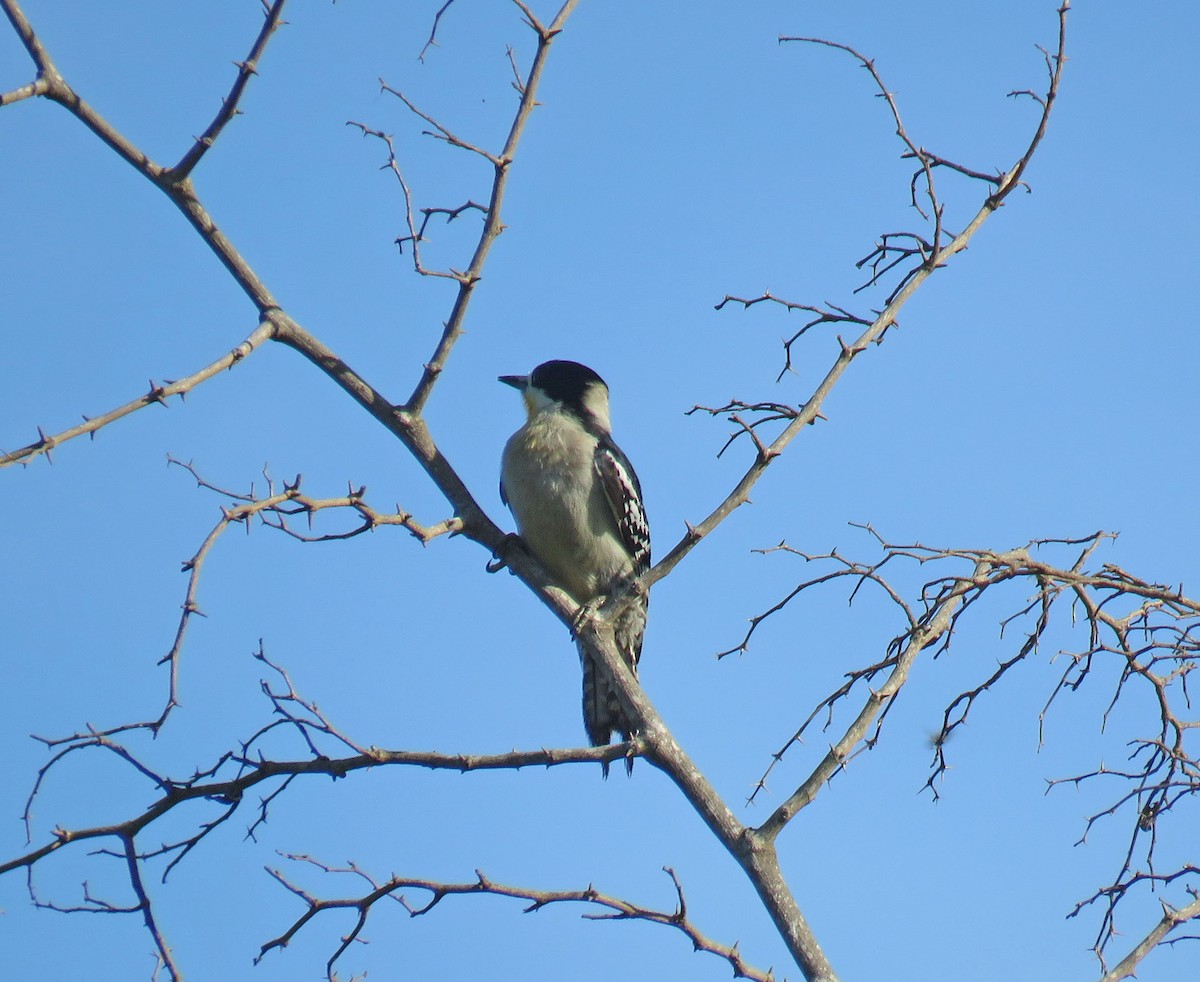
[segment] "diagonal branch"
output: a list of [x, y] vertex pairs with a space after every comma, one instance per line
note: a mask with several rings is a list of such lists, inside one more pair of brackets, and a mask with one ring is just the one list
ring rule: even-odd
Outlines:
[[[1068, 0], [1059, 9], [1059, 32], [1058, 55], [1047, 59], [1051, 69], [1048, 92], [1038, 126], [1025, 152], [1003, 176], [1000, 185], [986, 200], [963, 230], [940, 248], [933, 248], [929, 256], [909, 274], [889, 298], [886, 307], [853, 342], [848, 343], [838, 336], [839, 354], [798, 415], [763, 452], [759, 452], [743, 476], [720, 504], [698, 525], [688, 525], [685, 535], [642, 580], [647, 587], [666, 576], [691, 550], [749, 498], [749, 493], [771, 463], [806, 426], [817, 418], [825, 400], [855, 358], [873, 343], [879, 343], [888, 329], [895, 323], [899, 311], [932, 274], [965, 249], [975, 234], [1015, 188], [1042, 140], [1066, 62], [1065, 51], [1066, 15], [1070, 5]], [[862, 61], [862, 56], [842, 44], [803, 38], [850, 51]]]
[[1200, 917], [1200, 896], [1195, 896], [1192, 902], [1181, 908], [1175, 908], [1162, 901], [1163, 917], [1152, 929], [1114, 968], [1103, 975], [1099, 982], [1118, 982], [1136, 975], [1136, 968], [1144, 958], [1182, 924]]
[[548, 26], [543, 26], [522, 6], [529, 24], [537, 36], [537, 48], [531, 65], [519, 90], [520, 100], [502, 150], [497, 156], [489, 156], [494, 170], [491, 192], [484, 214], [484, 225], [470, 263], [460, 277], [457, 295], [441, 336], [432, 355], [425, 364], [421, 378], [405, 404], [408, 411], [419, 415], [423, 410], [455, 344], [462, 333], [467, 311], [493, 243], [503, 230], [502, 210], [512, 164], [529, 119], [537, 103], [536, 96], [553, 41], [563, 29], [578, 0], [566, 0]]
[[993, 197], [997, 205], [1014, 189], [1018, 186], [1025, 170], [1046, 133], [1051, 112], [1059, 91], [1063, 69], [1067, 60], [1065, 50], [1066, 22], [1071, 0], [1064, 0], [1057, 11], [1059, 18], [1059, 30], [1057, 50], [1053, 56], [1043, 48], [1048, 78], [1048, 87], [1045, 97], [1039, 97], [1028, 92], [1012, 92], [1011, 97], [1023, 94], [1032, 95], [1042, 108], [1039, 124], [1026, 151], [1013, 167], [1003, 177]]
[[431, 47], [437, 46], [437, 35], [440, 24], [442, 18], [449, 8], [454, 2], [454, 0], [446, 0], [442, 6], [436, 13], [433, 20], [429, 37], [422, 48], [417, 59], [423, 62], [427, 53]]
[[[924, 618], [905, 635], [892, 643], [897, 649], [888, 678], [878, 690], [872, 689], [856, 717], [808, 776], [759, 828], [759, 832], [773, 841], [787, 824], [806, 806], [812, 802], [820, 790], [844, 764], [875, 723], [885, 713], [904, 684], [918, 655], [927, 648], [940, 640], [952, 626], [955, 614], [969, 589], [968, 585], [961, 585], [946, 594], [931, 616]], [[976, 567], [976, 575], [982, 574], [988, 567], [980, 562]]]
[[[836, 982], [837, 977], [782, 872], [772, 838], [741, 823], [698, 767], [684, 751], [641, 688], [615, 645], [611, 623], [622, 604], [630, 603], [640, 586], [636, 583], [626, 595], [614, 594], [599, 611], [581, 622], [574, 616], [570, 619], [579, 639], [612, 682], [624, 712], [633, 723], [647, 758], [673, 781], [713, 834], [727, 850], [747, 876], [801, 971], [809, 982]], [[515, 561], [520, 550], [510, 550]], [[550, 603], [543, 590], [542, 602]]]
[[92, 436], [107, 425], [150, 405], [167, 405], [167, 399], [177, 395], [182, 398], [201, 383], [236, 365], [258, 348], [273, 333], [273, 325], [265, 319], [242, 343], [208, 365], [182, 379], [165, 381], [159, 386], [152, 382], [148, 391], [139, 397], [98, 416], [85, 418], [83, 423], [49, 436], [39, 428], [39, 440], [12, 452], [0, 451], [0, 468], [19, 463], [25, 463], [44, 453], [49, 460], [53, 448], [82, 435]]
[[[851, 599], [865, 582], [876, 583], [906, 616], [909, 627], [889, 645], [886, 658], [846, 673], [847, 682], [820, 701], [780, 751], [775, 753], [752, 798], [763, 788], [767, 775], [822, 712], [832, 724], [833, 708], [861, 684], [870, 687], [855, 718], [799, 788], [757, 831], [774, 836], [854, 755], [875, 745], [885, 716], [919, 651], [935, 648], [935, 657], [949, 649], [960, 615], [994, 588], [1010, 583], [1033, 589], [1000, 624], [1000, 638], [1018, 621], [1029, 623], [1016, 651], [948, 702], [933, 742], [933, 759], [926, 785], [937, 797], [935, 782], [947, 769], [946, 745], [978, 701], [1038, 653], [1050, 630], [1052, 609], [1060, 600], [1071, 606], [1071, 623], [1078, 621], [1088, 640], [1080, 649], [1058, 652], [1068, 663], [1055, 682], [1041, 714], [1042, 721], [1059, 694], [1075, 692], [1106, 665], [1115, 679], [1114, 694], [1099, 723], [1103, 731], [1118, 700], [1136, 688], [1144, 694], [1138, 705], [1149, 707], [1149, 730], [1129, 741], [1129, 763], [1119, 770], [1102, 764], [1096, 770], [1048, 782], [1049, 788], [1103, 780], [1121, 787], [1110, 806], [1088, 817], [1081, 844], [1097, 822], [1123, 814], [1129, 825], [1128, 843], [1113, 882], [1077, 904], [1069, 917], [1096, 903], [1103, 910], [1094, 948], [1103, 965], [1105, 951], [1117, 935], [1115, 908], [1140, 888], [1156, 889], [1181, 879], [1190, 892], [1200, 871], [1190, 863], [1168, 872], [1157, 871], [1156, 854], [1166, 829], [1185, 823], [1183, 806], [1200, 796], [1200, 762], [1191, 743], [1200, 726], [1188, 692], [1189, 679], [1200, 666], [1200, 603], [1175, 588], [1142, 579], [1111, 563], [1093, 567], [1095, 551], [1114, 535], [1100, 531], [1081, 538], [1041, 539], [1005, 552], [983, 549], [951, 549], [891, 543], [866, 525], [883, 550], [883, 558], [869, 564], [853, 562], [833, 552], [815, 557], [783, 545], [763, 552], [788, 551], [810, 562], [834, 562], [834, 570], [808, 579], [754, 620], [740, 647], [744, 649], [756, 627], [810, 588], [845, 578], [855, 583]], [[883, 579], [883, 567], [903, 562], [965, 564], [968, 569], [938, 576], [922, 585], [917, 603], [906, 603], [896, 586]], [[1060, 567], [1034, 553], [1047, 546], [1069, 549], [1074, 561]], [[1155, 936], [1159, 941], [1178, 924], [1169, 909]], [[890, 673], [881, 688], [870, 688], [875, 676]], [[1150, 871], [1134, 869], [1139, 849]], [[1154, 945], [1139, 948], [1139, 959]]]
[[268, 8], [264, 0], [264, 24], [247, 58], [235, 64], [238, 69], [238, 75], [220, 109], [204, 132], [169, 172], [173, 179], [180, 180], [187, 177], [214, 143], [228, 122], [240, 112], [238, 106], [251, 77], [257, 74], [257, 66], [271, 37], [283, 22], [281, 18], [286, 0], [275, 0]]
[[171, 979], [177, 982], [182, 979], [182, 975], [175, 962], [170, 948], [163, 933], [158, 925], [151, 901], [142, 881], [139, 856], [133, 835], [126, 835], [121, 837], [123, 841], [125, 860], [131, 886], [138, 900], [138, 909], [142, 914], [143, 921], [156, 946], [158, 958], [166, 969]]
[[5, 13], [38, 71], [39, 78], [58, 74], [48, 54], [17, 1], [18, 0], [0, 0], [0, 7]]
[[220, 229], [199, 200], [188, 176], [156, 163], [80, 96], [74, 90], [60, 73], [25, 16], [17, 0], [0, 0], [0, 6], [9, 18], [38, 69], [39, 94], [64, 107], [118, 155], [168, 197], [184, 215], [252, 301], [262, 316], [278, 305], [265, 285]]

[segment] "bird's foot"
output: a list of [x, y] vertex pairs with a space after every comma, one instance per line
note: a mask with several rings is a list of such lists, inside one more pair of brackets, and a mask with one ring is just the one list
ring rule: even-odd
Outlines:
[[508, 566], [508, 556], [513, 548], [518, 548], [528, 554], [528, 549], [521, 537], [515, 533], [507, 533], [485, 567], [487, 573], [496, 573]]
[[580, 605], [574, 615], [570, 627], [572, 640], [577, 640], [581, 632], [606, 602], [606, 596], [600, 596]]

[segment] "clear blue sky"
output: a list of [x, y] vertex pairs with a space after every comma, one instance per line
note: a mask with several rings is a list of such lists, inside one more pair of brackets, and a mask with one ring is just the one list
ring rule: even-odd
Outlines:
[[[641, 679], [677, 736], [746, 821], [760, 821], [826, 750], [821, 733], [786, 758], [763, 805], [740, 805], [775, 750], [848, 669], [877, 660], [900, 623], [873, 600], [848, 608], [835, 588], [769, 621], [744, 657], [713, 659], [805, 574], [798, 560], [750, 551], [778, 543], [871, 556], [862, 521], [901, 541], [1008, 548], [1039, 536], [1121, 531], [1100, 558], [1169, 584], [1197, 581], [1197, 336], [1194, 328], [1197, 120], [1193, 63], [1200, 11], [1193, 3], [1116, 4], [1079, 0], [1072, 15], [1064, 92], [1028, 183], [906, 310], [885, 343], [857, 361], [825, 408], [742, 510], [655, 590]], [[854, 266], [879, 232], [912, 227], [906, 163], [866, 73], [840, 53], [775, 42], [779, 34], [826, 35], [874, 56], [919, 143], [984, 171], [1010, 166], [1028, 140], [1037, 107], [1006, 92], [1041, 87], [1057, 24], [1052, 0], [920, 3], [582, 4], [557, 45], [512, 180], [502, 235], [428, 416], [443, 449], [495, 520], [509, 525], [495, 490], [500, 447], [520, 420], [520, 402], [494, 378], [558, 356], [591, 363], [612, 386], [616, 435], [640, 471], [660, 555], [722, 498], [748, 461], [743, 446], [716, 460], [727, 427], [683, 411], [732, 398], [801, 401], [837, 353], [833, 335], [813, 335], [778, 386], [779, 339], [799, 324], [777, 309], [712, 309], [725, 293], [871, 307]], [[58, 735], [156, 713], [185, 579], [178, 571], [218, 518], [219, 499], [164, 462], [170, 452], [228, 488], [301, 474], [316, 496], [367, 484], [369, 501], [437, 522], [448, 510], [400, 446], [323, 376], [283, 347], [266, 349], [167, 408], [150, 409], [0, 478], [0, 856], [24, 849], [23, 800], [46, 753], [27, 734]], [[1037, 720], [1068, 634], [974, 711], [936, 805], [921, 790], [941, 705], [1015, 649], [995, 634], [1021, 593], [977, 613], [947, 659], [920, 667], [872, 753], [860, 757], [785, 834], [781, 850], [795, 894], [843, 979], [1091, 980], [1096, 916], [1064, 916], [1117, 870], [1127, 823], [1103, 825], [1074, 847], [1102, 789], [1043, 793], [1047, 779], [1123, 760], [1126, 730], [1097, 731], [1109, 681], [1057, 706], [1039, 754]], [[403, 232], [402, 200], [377, 144], [343, 124], [354, 119], [392, 133], [419, 206], [453, 206], [486, 195], [487, 168], [434, 140], [377, 81], [381, 76], [468, 139], [498, 149], [514, 99], [505, 46], [525, 65], [534, 45], [509, 4], [458, 0], [424, 62], [417, 61], [437, 4], [295, 3], [235, 119], [194, 176], [204, 203], [288, 311], [397, 402], [410, 391], [450, 308], [447, 283], [417, 278], [391, 242]], [[267, 720], [257, 642], [360, 744], [478, 753], [582, 743], [576, 655], [564, 631], [513, 577], [484, 575], [485, 554], [461, 539], [421, 546], [394, 528], [339, 544], [304, 546], [263, 529], [228, 535], [210, 556], [182, 667], [182, 707], [145, 756], [177, 777], [204, 766]], [[252, 843], [247, 808], [153, 891], [165, 931], [190, 979], [316, 979], [351, 918], [327, 914], [254, 969], [250, 958], [302, 910], [262, 869], [289, 851], [388, 873], [567, 890], [588, 885], [655, 907], [674, 903], [663, 864], [677, 869], [698, 927], [783, 977], [800, 978], [741, 874], [659, 773], [647, 765], [603, 783], [593, 766], [458, 776], [397, 769], [294, 784]], [[57, 106], [31, 100], [0, 109], [0, 447], [17, 447], [210, 362], [254, 329], [254, 308], [169, 203]], [[175, 161], [210, 119], [261, 23], [257, 0], [103, 4], [27, 0], [24, 7], [70, 84], [159, 162]], [[378, 979], [727, 979], [729, 968], [662, 927], [584, 921], [568, 907], [522, 916], [518, 902], [464, 897], [417, 921], [382, 907], [340, 969]], [[121, 982], [150, 976], [152, 944], [137, 919], [36, 912], [19, 875], [0, 879], [0, 963], [10, 977]], [[33, 833], [125, 819], [152, 799], [153, 789], [110, 759], [82, 754], [51, 776], [34, 811]], [[37, 872], [38, 890], [61, 905], [79, 902], [82, 881], [98, 896], [128, 902], [121, 864], [70, 849]], [[427, 262], [464, 267], [477, 218], [433, 229]], [[1143, 963], [1141, 982], [1167, 982], [1196, 974], [1197, 950], [1184, 943]], [[8, 27], [0, 31], [0, 91], [31, 80], [30, 62]], [[1151, 896], [1126, 910], [1118, 956], [1159, 917]], [[945, 180], [953, 229], [970, 215], [979, 192]], [[147, 838], [167, 841], [210, 814], [198, 805]], [[314, 891], [345, 897], [360, 887], [293, 870]]]

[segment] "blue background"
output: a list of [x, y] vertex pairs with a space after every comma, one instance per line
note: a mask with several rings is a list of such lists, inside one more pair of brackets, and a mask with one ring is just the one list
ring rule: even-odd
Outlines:
[[[1196, 580], [1195, 166], [1198, 126], [1193, 65], [1200, 12], [1193, 3], [1104, 4], [1080, 0], [1071, 16], [1065, 86], [1029, 183], [901, 314], [901, 328], [857, 360], [824, 408], [829, 421], [806, 430], [738, 512], [655, 591], [641, 681], [682, 743], [746, 822], [760, 822], [828, 748], [819, 730], [784, 759], [759, 804], [741, 805], [772, 754], [847, 670], [879, 659], [902, 622], [877, 596], [847, 606], [844, 586], [809, 595], [763, 625], [744, 656], [713, 658], [810, 571], [795, 557], [751, 552], [784, 540], [809, 551], [875, 555], [859, 521], [898, 541], [1009, 548], [1038, 536], [1122, 532], [1097, 558], [1169, 584]], [[509, 524], [495, 492], [499, 450], [522, 416], [519, 401], [494, 379], [556, 356], [588, 362], [610, 382], [617, 438], [640, 470], [659, 556], [722, 498], [751, 459], [745, 445], [716, 458], [728, 426], [684, 411], [730, 399], [802, 401], [837, 354], [833, 332], [814, 331], [779, 384], [780, 341], [801, 323], [778, 308], [713, 310], [725, 293], [878, 307], [853, 266], [880, 232], [913, 227], [906, 160], [867, 75], [842, 53], [776, 42], [779, 33], [829, 36], [873, 55], [919, 144], [985, 171], [1011, 166], [1032, 133], [1037, 106], [1006, 92], [1045, 85], [1040, 44], [1055, 43], [1053, 2], [582, 4], [557, 43], [513, 174], [501, 236], [427, 416], [443, 450], [495, 520]], [[921, 791], [942, 706], [1017, 649], [1020, 632], [998, 641], [998, 621], [1026, 599], [1020, 587], [975, 610], [945, 658], [920, 663], [872, 752], [860, 755], [784, 833], [780, 850], [793, 891], [843, 979], [1094, 979], [1097, 912], [1064, 916], [1118, 871], [1131, 817], [1099, 824], [1079, 847], [1085, 817], [1111, 803], [1112, 788], [1046, 789], [1046, 780], [1119, 763], [1154, 709], [1141, 693], [1100, 733], [1115, 671], [1054, 704], [1039, 752], [1038, 716], [1063, 665], [1054, 652], [1081, 647], [1063, 608], [1039, 656], [982, 700], [954, 742], [939, 802]], [[0, 855], [25, 850], [21, 809], [46, 750], [31, 739], [155, 715], [186, 581], [179, 571], [219, 516], [219, 499], [164, 462], [170, 452], [227, 488], [303, 473], [308, 493], [329, 497], [364, 483], [377, 508], [401, 506], [429, 524], [449, 516], [445, 504], [392, 437], [291, 350], [270, 346], [166, 408], [153, 407], [0, 478]], [[515, 104], [505, 46], [526, 66], [534, 41], [511, 5], [460, 1], [443, 17], [439, 44], [418, 61], [437, 4], [295, 3], [234, 120], [194, 176], [202, 201], [287, 310], [396, 402], [409, 394], [450, 310], [451, 284], [417, 277], [392, 241], [404, 232], [402, 199], [379, 144], [344, 124], [353, 119], [392, 133], [418, 206], [454, 206], [487, 195], [489, 167], [419, 133], [425, 126], [378, 86], [380, 76], [470, 141], [498, 150]], [[463, 539], [420, 545], [398, 529], [311, 547], [260, 528], [227, 533], [209, 556], [181, 667], [182, 703], [157, 741], [132, 741], [145, 759], [179, 777], [206, 766], [269, 719], [257, 642], [360, 745], [478, 753], [581, 744], [577, 660], [565, 632], [513, 577], [484, 575], [485, 554]], [[596, 889], [669, 910], [675, 899], [662, 865], [677, 869], [698, 927], [783, 977], [800, 978], [747, 883], [662, 775], [646, 764], [604, 783], [593, 766], [464, 775], [399, 768], [294, 782], [251, 842], [252, 801], [152, 892], [166, 936], [190, 979], [316, 979], [353, 916], [327, 913], [253, 969], [250, 959], [303, 910], [262, 868], [270, 865], [322, 896], [354, 896], [363, 886], [288, 863], [276, 850], [369, 871], [466, 882], [478, 867], [495, 881], [543, 889]], [[207, 364], [254, 329], [254, 309], [170, 203], [59, 107], [31, 99], [0, 111], [1, 447], [19, 446]], [[261, 23], [259, 3], [27, 3], [26, 11], [69, 83], [156, 161], [174, 162], [209, 122]], [[338, 970], [383, 979], [726, 979], [730, 968], [660, 926], [588, 922], [566, 906], [523, 916], [515, 900], [450, 897], [423, 919], [382, 904]], [[125, 980], [150, 976], [153, 947], [139, 919], [35, 912], [20, 873], [0, 879], [0, 961], [11, 978]], [[154, 799], [153, 787], [110, 756], [90, 750], [52, 771], [33, 810], [33, 835], [126, 819]], [[63, 905], [92, 894], [128, 903], [122, 864], [72, 847], [37, 868], [38, 893]], [[465, 267], [479, 219], [431, 225], [427, 264]], [[1194, 975], [1196, 951], [1186, 943], [1154, 953], [1138, 972], [1144, 982]], [[1160, 916], [1157, 899], [1131, 899], [1112, 953], [1119, 958]], [[0, 90], [33, 78], [25, 50], [0, 30]], [[197, 803], [148, 832], [145, 846], [182, 836], [216, 807]], [[944, 175], [949, 227], [973, 215], [981, 191]], [[1196, 861], [1182, 813], [1163, 858]], [[299, 741], [279, 740], [278, 754], [303, 757]], [[923, 570], [899, 577], [912, 596]]]

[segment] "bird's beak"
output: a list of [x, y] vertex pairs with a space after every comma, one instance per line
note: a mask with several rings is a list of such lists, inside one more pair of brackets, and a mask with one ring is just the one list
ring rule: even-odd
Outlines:
[[528, 376], [517, 376], [509, 375], [498, 377], [498, 381], [522, 391], [527, 387], [529, 379]]

